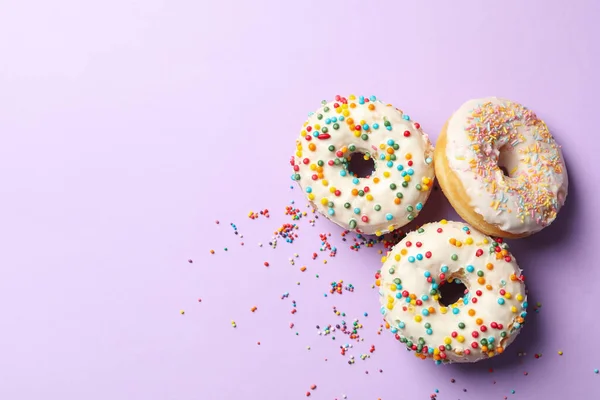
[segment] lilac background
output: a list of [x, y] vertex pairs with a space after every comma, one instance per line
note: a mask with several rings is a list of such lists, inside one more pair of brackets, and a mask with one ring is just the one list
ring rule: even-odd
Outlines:
[[[227, 1], [157, 0], [49, 1], [2, 0], [0, 11], [0, 399], [202, 399], [302, 399], [312, 383], [319, 386], [310, 399], [387, 399], [424, 400], [438, 387], [438, 399], [471, 399], [598, 398], [600, 351], [597, 342], [596, 282], [600, 276], [594, 249], [600, 238], [597, 202], [598, 112], [599, 29], [600, 1], [369, 1]], [[282, 211], [291, 200], [305, 210], [301, 192], [290, 189], [288, 160], [305, 114], [337, 94], [373, 94], [408, 111], [434, 138], [451, 112], [468, 98], [498, 94], [525, 103], [545, 119], [564, 149], [572, 185], [566, 205], [555, 225], [534, 237], [511, 244], [528, 278], [531, 304], [543, 303], [539, 313], [533, 312], [521, 336], [501, 358], [471, 366], [439, 366], [417, 360], [401, 349], [388, 332], [379, 335], [378, 297], [371, 285], [380, 260], [376, 248], [347, 249], [338, 229], [321, 219], [314, 228], [303, 218], [296, 243], [280, 243], [275, 251], [266, 245], [276, 227], [291, 220]], [[331, 311], [332, 305], [363, 322], [362, 341], [351, 349], [357, 363], [349, 366], [337, 347], [348, 340], [317, 336], [315, 326], [341, 321]], [[426, 206], [419, 222], [455, 216], [438, 191]], [[339, 254], [324, 266], [318, 233], [329, 232]], [[341, 279], [357, 287], [354, 293], [324, 297], [329, 281]], [[271, 219], [248, 220], [247, 212], [270, 208]], [[365, 362], [358, 357], [374, 344], [377, 350]], [[230, 223], [236, 223], [243, 239], [234, 235]], [[287, 260], [295, 253], [300, 254], [294, 267]], [[291, 316], [292, 300], [297, 302], [298, 313]]]

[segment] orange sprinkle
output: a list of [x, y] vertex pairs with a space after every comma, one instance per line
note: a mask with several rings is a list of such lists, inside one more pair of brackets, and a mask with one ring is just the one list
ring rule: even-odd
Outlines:
[[305, 270], [306, 272], [307, 267], [306, 266], [302, 266], [300, 269], [300, 271], [304, 272]]
[[493, 270], [494, 267], [492, 263], [488, 263], [486, 266], [487, 269], [489, 270]]
[[316, 145], [314, 143], [310, 143], [308, 147], [309, 147], [309, 150], [314, 151], [316, 150]]

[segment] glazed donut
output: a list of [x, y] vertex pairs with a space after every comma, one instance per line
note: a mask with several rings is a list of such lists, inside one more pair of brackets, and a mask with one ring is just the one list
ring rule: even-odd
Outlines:
[[[379, 288], [381, 309], [386, 325], [400, 342], [422, 359], [432, 358], [438, 364], [452, 362], [473, 362], [500, 354], [514, 340], [524, 322], [527, 306], [524, 279], [514, 258], [501, 238], [493, 239], [464, 224], [442, 220], [438, 223], [429, 223], [410, 233], [383, 258], [383, 267], [376, 275], [376, 284]], [[455, 302], [451, 295], [458, 287], [459, 292]]]
[[[293, 168], [292, 180], [298, 182], [308, 199], [319, 212], [343, 228], [361, 233], [381, 235], [405, 225], [416, 217], [424, 205], [431, 191], [434, 179], [433, 148], [427, 136], [418, 124], [400, 110], [375, 98], [349, 95], [348, 99], [337, 95], [334, 101], [328, 103], [323, 100], [321, 108], [309, 115], [302, 128], [296, 143], [296, 152], [291, 161]], [[353, 168], [357, 160], [372, 162], [366, 174], [359, 175]]]
[[544, 122], [538, 118], [534, 112], [515, 102], [494, 97], [468, 101], [455, 112], [446, 123], [437, 142], [435, 153], [436, 161], [435, 169], [441, 188], [458, 214], [466, 221], [477, 229], [489, 235], [510, 238], [524, 237], [539, 231], [554, 221], [567, 196], [568, 186], [567, 172], [561, 151]]

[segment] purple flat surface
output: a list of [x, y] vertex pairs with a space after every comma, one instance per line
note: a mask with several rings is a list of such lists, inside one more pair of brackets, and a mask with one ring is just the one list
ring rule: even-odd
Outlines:
[[[595, 341], [600, 325], [597, 315], [597, 244], [600, 239], [598, 204], [598, 119], [600, 1], [500, 1], [422, 2], [337, 0], [325, 1], [161, 1], [157, 0], [47, 1], [7, 0], [0, 5], [0, 399], [127, 399], [164, 400], [302, 399], [315, 383], [310, 399], [425, 400], [438, 388], [438, 399], [599, 399], [600, 349]], [[474, 365], [439, 366], [413, 358], [385, 331], [380, 335], [379, 297], [372, 287], [382, 245], [351, 251], [352, 234], [345, 243], [338, 228], [321, 218], [311, 227], [312, 214], [298, 221], [298, 238], [292, 245], [281, 240], [274, 251], [268, 244], [275, 229], [293, 220], [283, 212], [289, 203], [307, 211], [301, 191], [291, 188], [289, 158], [306, 113], [317, 108], [321, 100], [352, 93], [374, 95], [407, 111], [434, 139], [451, 112], [467, 99], [491, 95], [507, 97], [526, 104], [544, 118], [564, 150], [571, 182], [567, 204], [554, 225], [534, 237], [511, 243], [530, 284], [530, 317], [520, 337], [501, 357]], [[316, 327], [357, 319], [363, 324], [360, 343], [342, 335], [318, 336]], [[456, 217], [439, 190], [434, 193], [417, 222]], [[354, 285], [356, 291], [324, 296], [333, 280]], [[329, 242], [339, 250], [335, 258], [320, 250], [320, 233], [332, 233]], [[269, 208], [271, 218], [248, 219], [248, 212]], [[339, 345], [354, 344], [343, 357]], [[347, 317], [334, 315], [334, 306]]]

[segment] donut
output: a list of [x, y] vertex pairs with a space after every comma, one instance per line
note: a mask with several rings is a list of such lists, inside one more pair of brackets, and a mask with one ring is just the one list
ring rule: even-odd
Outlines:
[[532, 111], [517, 103], [503, 99], [492, 97], [467, 101], [447, 121], [438, 139], [435, 151], [436, 163], [435, 168], [441, 188], [453, 207], [464, 220], [480, 231], [492, 236], [511, 238], [525, 237], [538, 232], [552, 223], [566, 200], [568, 189], [568, 176], [561, 150], [550, 133], [546, 124]]
[[361, 233], [381, 235], [406, 225], [419, 214], [430, 194], [434, 179], [433, 146], [419, 124], [402, 111], [389, 104], [384, 104], [374, 96], [367, 97], [350, 95], [346, 98], [338, 95], [332, 102], [323, 101], [317, 111], [309, 114], [300, 131], [300, 136], [296, 141], [296, 151], [290, 162], [293, 168], [292, 180], [297, 182], [314, 208], [326, 217], [343, 228]]
[[475, 230], [465, 223], [442, 221], [435, 223], [429, 223], [410, 233], [384, 257], [382, 269], [376, 273], [376, 284], [379, 288], [381, 310], [386, 326], [403, 345], [421, 359], [433, 359], [437, 364], [455, 362], [474, 362], [500, 354], [515, 339], [524, 323], [527, 305], [524, 277], [503, 238], [494, 239]]

